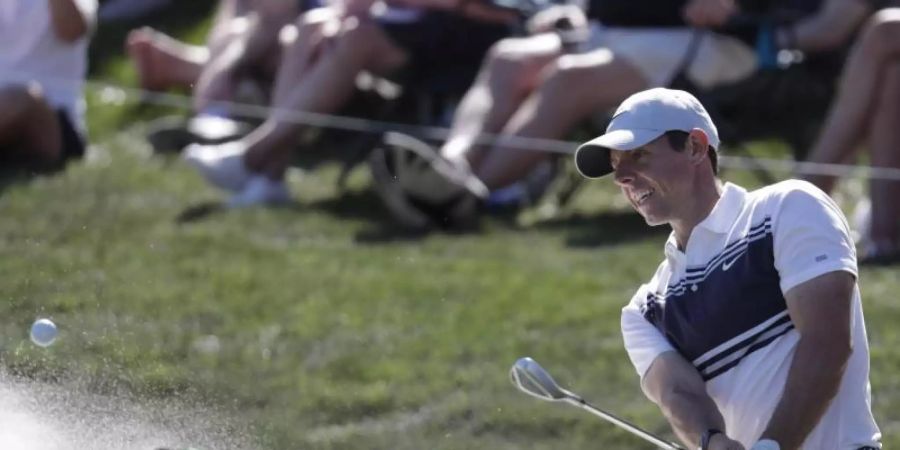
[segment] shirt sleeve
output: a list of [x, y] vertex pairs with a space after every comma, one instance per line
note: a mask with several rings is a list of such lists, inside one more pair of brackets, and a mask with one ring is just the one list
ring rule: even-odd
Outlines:
[[669, 341], [650, 321], [645, 318], [642, 312], [649, 292], [647, 286], [643, 285], [628, 304], [622, 309], [621, 326], [625, 348], [632, 363], [642, 380], [655, 359], [663, 353], [676, 350]]
[[777, 214], [773, 231], [774, 237], [774, 262], [781, 279], [780, 285], [782, 292], [786, 293], [792, 288], [811, 279], [829, 272], [846, 271], [857, 277], [857, 270], [855, 250], [844, 215], [832, 199], [819, 189], [806, 182], [797, 182], [797, 188], [785, 193]]

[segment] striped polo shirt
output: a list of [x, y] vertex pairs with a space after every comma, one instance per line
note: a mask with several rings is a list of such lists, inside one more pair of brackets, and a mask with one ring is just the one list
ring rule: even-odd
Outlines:
[[[728, 182], [711, 214], [693, 229], [684, 252], [678, 249], [673, 234], [666, 243], [665, 258], [648, 284], [642, 285], [622, 313], [622, 330], [627, 353], [642, 378], [656, 357], [673, 349], [693, 364], [706, 382], [707, 390], [724, 417], [728, 434], [748, 448], [762, 435], [780, 399], [799, 337], [787, 310], [784, 294], [799, 284], [829, 272], [845, 271], [857, 276], [855, 250], [845, 218], [833, 201], [813, 185], [792, 179], [750, 192]], [[871, 413], [869, 385], [869, 353], [859, 290], [855, 288], [852, 303], [852, 328], [853, 350], [838, 393], [823, 418], [804, 443], [802, 450], [851, 450], [867, 445], [880, 448], [880, 433]]]

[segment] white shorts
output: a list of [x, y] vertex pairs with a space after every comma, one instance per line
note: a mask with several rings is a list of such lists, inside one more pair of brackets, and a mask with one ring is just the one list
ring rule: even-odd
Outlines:
[[[593, 22], [588, 40], [582, 45], [582, 51], [589, 51], [601, 48], [606, 48], [612, 51], [614, 55], [628, 61], [640, 71], [651, 87], [664, 87], [669, 85], [686, 56], [696, 30], [688, 28], [628, 28], [606, 27]], [[709, 88], [721, 84], [738, 81], [752, 74], [757, 66], [757, 60], [754, 50], [740, 40], [731, 37], [703, 31], [695, 55], [687, 71], [688, 77], [701, 88]]]

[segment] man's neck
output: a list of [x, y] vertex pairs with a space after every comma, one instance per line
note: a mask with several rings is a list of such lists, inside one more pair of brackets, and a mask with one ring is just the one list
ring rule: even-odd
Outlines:
[[722, 193], [722, 187], [720, 182], [716, 179], [711, 183], [702, 183], [698, 185], [703, 187], [698, 189], [691, 202], [686, 205], [681, 218], [671, 221], [670, 224], [675, 234], [676, 241], [680, 250], [685, 251], [691, 234], [694, 228], [700, 223], [708, 217], [721, 197]]

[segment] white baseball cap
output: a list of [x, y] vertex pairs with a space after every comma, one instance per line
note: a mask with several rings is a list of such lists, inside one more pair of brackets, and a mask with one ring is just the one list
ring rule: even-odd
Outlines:
[[704, 131], [708, 137], [710, 146], [717, 150], [719, 146], [719, 139], [717, 130], [706, 110], [696, 97], [685, 91], [662, 88], [655, 88], [633, 94], [619, 106], [604, 134], [578, 147], [575, 156], [575, 164], [578, 171], [586, 178], [599, 178], [613, 172], [610, 162], [610, 150], [629, 151], [639, 148], [658, 138], [668, 131], [678, 130], [688, 132], [696, 128]]

